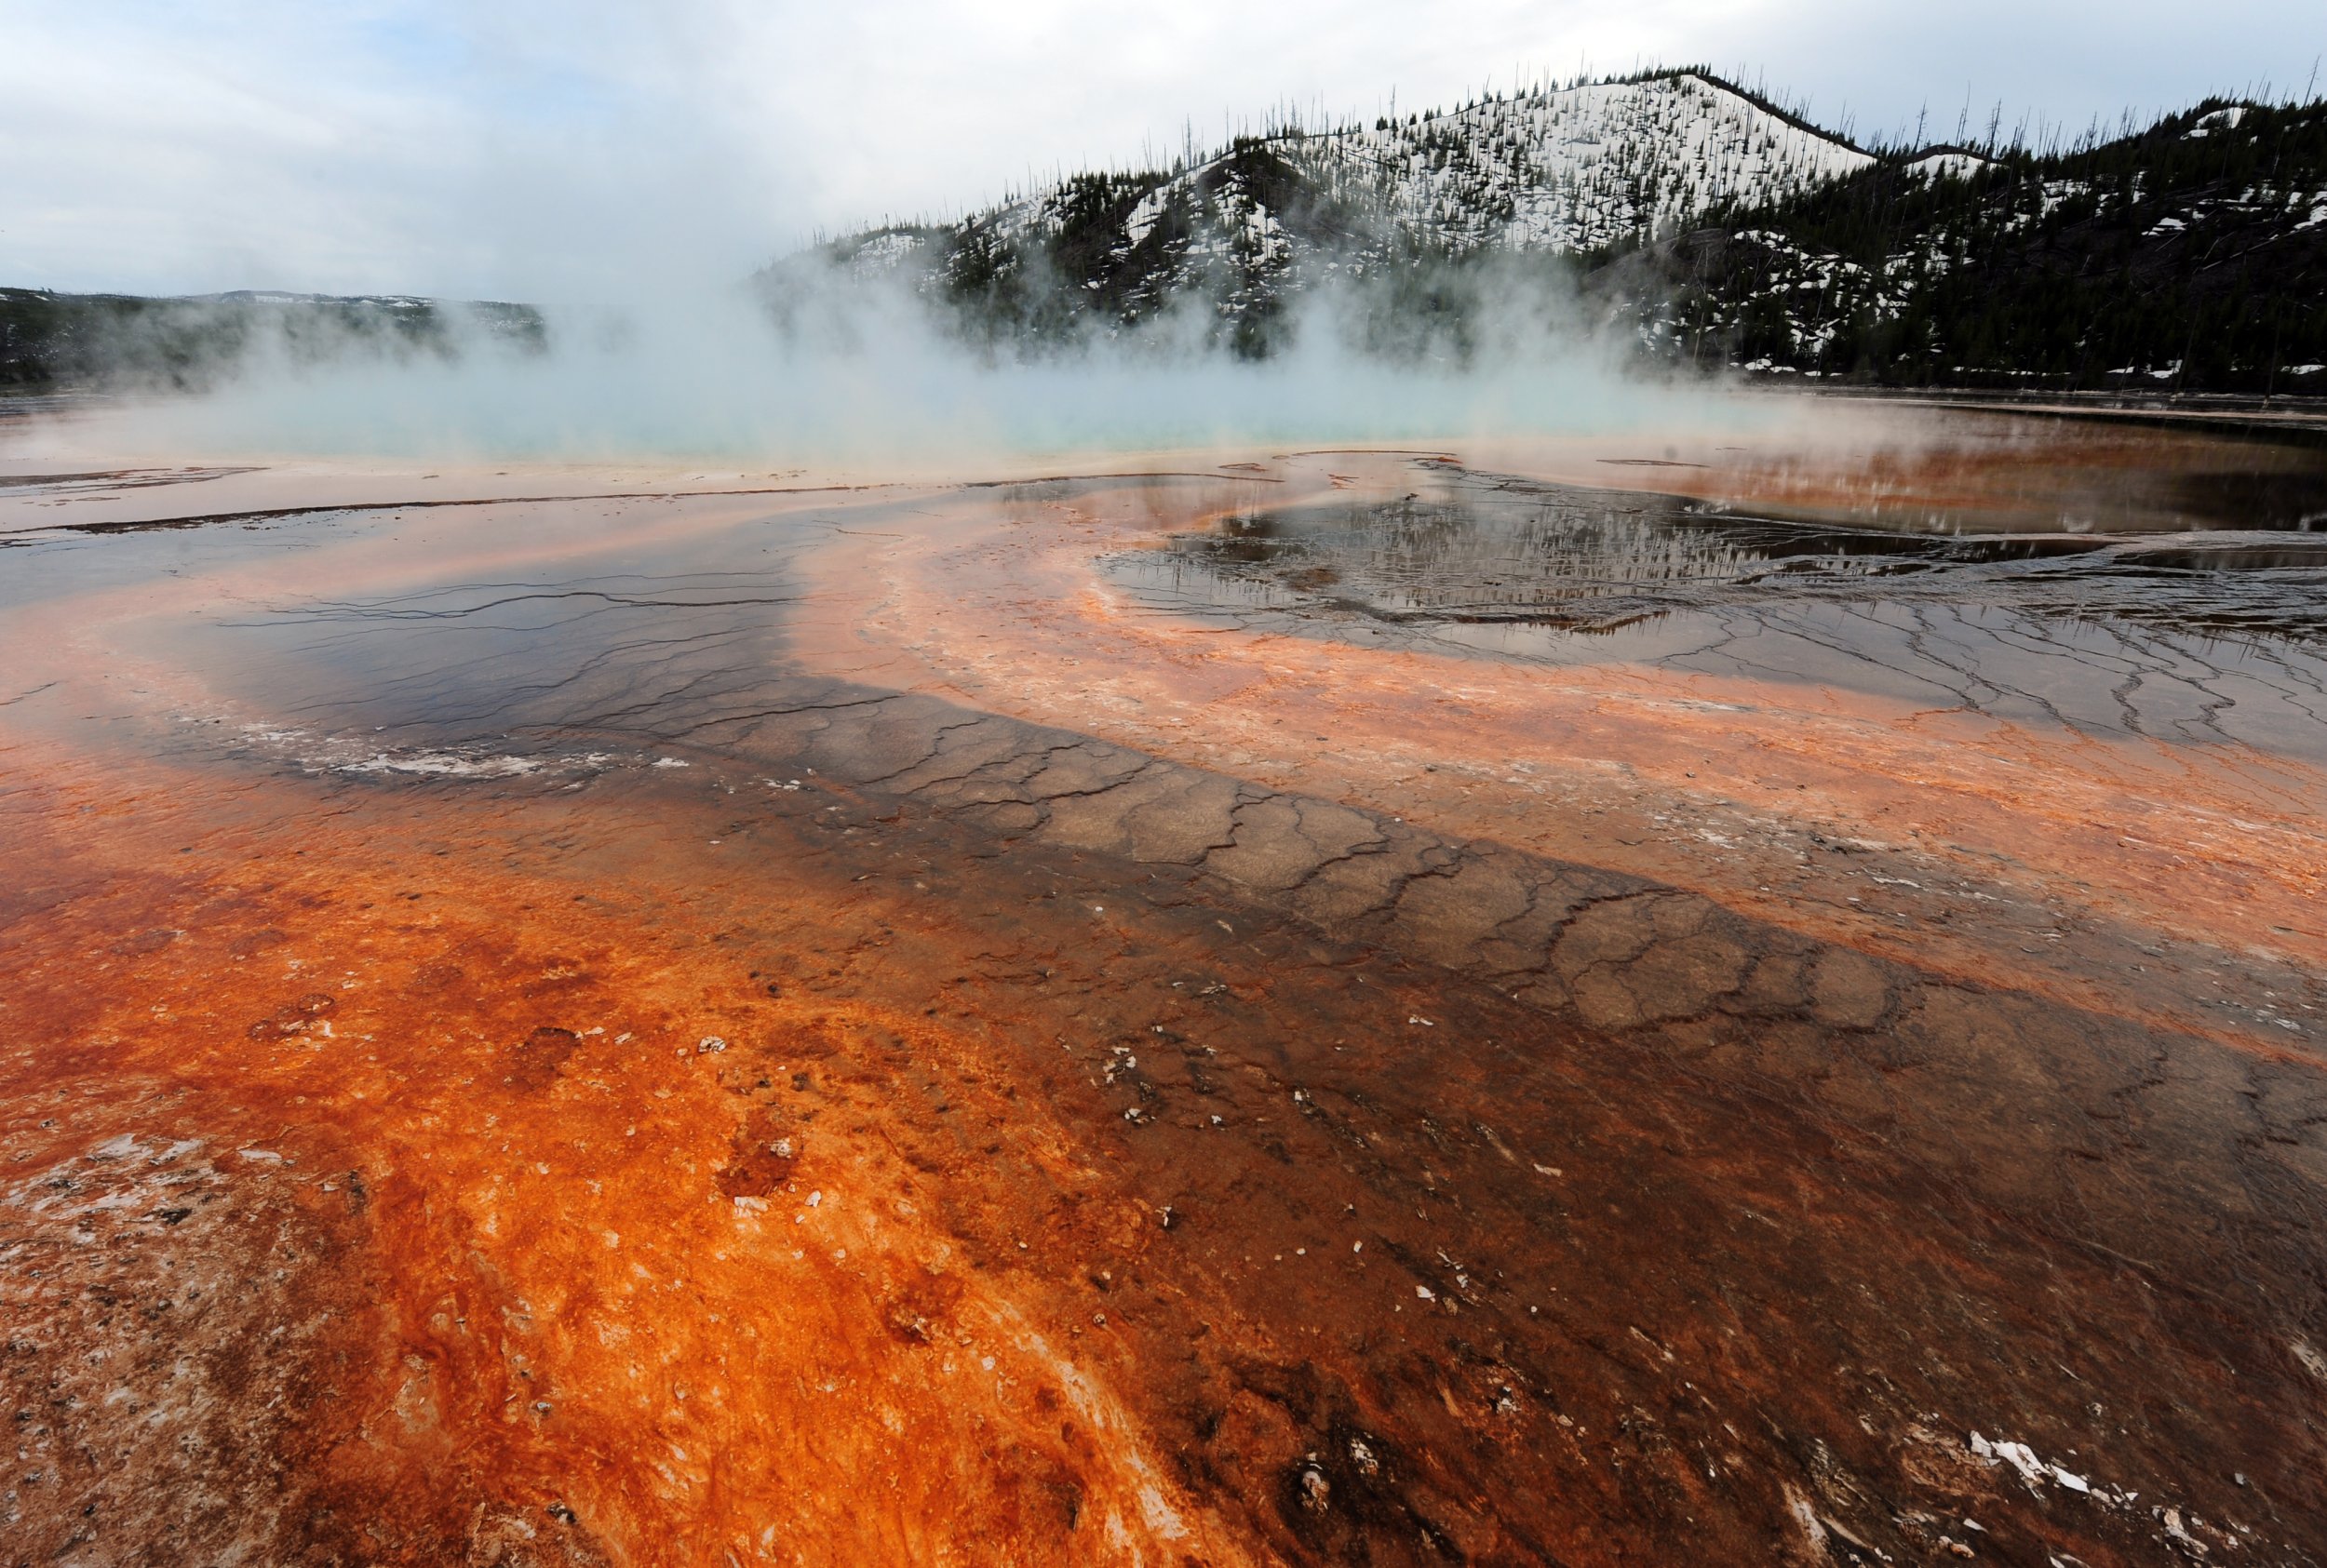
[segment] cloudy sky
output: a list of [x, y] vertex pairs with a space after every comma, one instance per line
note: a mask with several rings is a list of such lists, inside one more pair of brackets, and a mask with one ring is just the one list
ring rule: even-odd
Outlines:
[[2327, 56], [2327, 7], [2315, 0], [1173, 0], [1133, 7], [1052, 0], [0, 0], [0, 284], [161, 292], [257, 287], [563, 300], [735, 276], [824, 228], [973, 208], [1056, 168], [1133, 163], [1288, 104], [1338, 115], [1423, 107], [1525, 77], [1702, 60], [1867, 137], [1954, 131], [1959, 116], [2068, 123], [2180, 106], [2210, 92], [2304, 93]]

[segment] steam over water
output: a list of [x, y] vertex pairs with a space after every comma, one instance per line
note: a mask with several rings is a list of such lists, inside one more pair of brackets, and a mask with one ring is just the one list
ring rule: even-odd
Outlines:
[[1390, 353], [1366, 349], [1361, 308], [1328, 291], [1296, 303], [1279, 353], [1245, 360], [1212, 338], [1206, 319], [1168, 315], [1136, 331], [1044, 346], [995, 348], [964, 340], [908, 296], [840, 276], [779, 316], [744, 294], [693, 293], [550, 311], [544, 351], [452, 329], [454, 353], [385, 356], [367, 343], [335, 354], [299, 353], [265, 338], [195, 396], [156, 396], [105, 418], [97, 441], [115, 450], [612, 461], [651, 459], [880, 464], [885, 472], [975, 469], [995, 458], [1149, 449], [1231, 442], [1379, 442], [1473, 434], [1591, 432], [1698, 423], [1749, 427], [1769, 422], [1701, 388], [1658, 387], [1619, 370], [1616, 347], [1596, 341], [1552, 279], [1490, 301], [1459, 343], [1426, 338]]

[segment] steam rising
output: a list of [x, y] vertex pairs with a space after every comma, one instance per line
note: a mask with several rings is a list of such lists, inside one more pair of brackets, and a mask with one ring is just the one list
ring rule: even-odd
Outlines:
[[319, 349], [312, 335], [257, 332], [229, 370], [197, 394], [145, 395], [96, 418], [109, 448], [210, 454], [560, 460], [705, 459], [925, 469], [973, 459], [1235, 444], [1445, 441], [1462, 436], [1598, 433], [1705, 421], [1720, 403], [1711, 391], [1653, 384], [1619, 371], [1620, 348], [1596, 340], [1557, 283], [1484, 272], [1470, 279], [1460, 331], [1436, 332], [1406, 321], [1389, 335], [1365, 298], [1329, 288], [1303, 296], [1281, 351], [1261, 361], [1235, 358], [1195, 304], [1129, 332], [1036, 349], [970, 342], [903, 288], [854, 281], [837, 272], [775, 308], [755, 292], [667, 290], [618, 306], [546, 311], [545, 342], [522, 342], [450, 310], [425, 347], [356, 337]]

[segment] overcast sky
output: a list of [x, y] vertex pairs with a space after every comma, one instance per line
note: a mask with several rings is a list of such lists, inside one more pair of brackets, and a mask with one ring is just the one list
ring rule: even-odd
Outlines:
[[2211, 92], [2304, 93], [2327, 52], [2327, 5], [2319, 0], [1167, 0], [1131, 7], [1053, 0], [0, 0], [0, 284], [160, 292], [264, 288], [570, 300], [736, 276], [811, 235], [893, 216], [959, 213], [1059, 166], [1122, 165], [1177, 147], [1186, 124], [1201, 144], [1284, 103], [1356, 116], [1446, 102], [1523, 77], [1699, 61], [1744, 78], [1863, 138], [1909, 134], [1923, 112], [1935, 139], [1991, 111], [2072, 124], [2180, 106]]

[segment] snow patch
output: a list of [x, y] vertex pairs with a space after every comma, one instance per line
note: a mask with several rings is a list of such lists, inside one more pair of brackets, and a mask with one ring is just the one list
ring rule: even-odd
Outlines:
[[1971, 153], [1950, 150], [1943, 150], [1930, 153], [1906, 164], [1905, 172], [1931, 181], [1942, 179], [1971, 179], [1995, 167], [1992, 161]]

